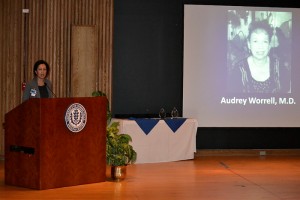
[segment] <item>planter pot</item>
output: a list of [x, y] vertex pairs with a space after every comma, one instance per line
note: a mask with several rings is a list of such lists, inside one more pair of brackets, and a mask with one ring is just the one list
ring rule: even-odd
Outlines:
[[126, 177], [126, 166], [111, 166], [111, 177], [113, 180], [118, 182], [124, 180]]

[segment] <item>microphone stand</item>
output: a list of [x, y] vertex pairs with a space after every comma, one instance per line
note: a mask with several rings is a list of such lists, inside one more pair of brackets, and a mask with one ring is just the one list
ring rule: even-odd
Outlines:
[[44, 83], [47, 88], [48, 88], [52, 95], [52, 96], [56, 98], [56, 94], [49, 88], [51, 87], [48, 87], [47, 83]]

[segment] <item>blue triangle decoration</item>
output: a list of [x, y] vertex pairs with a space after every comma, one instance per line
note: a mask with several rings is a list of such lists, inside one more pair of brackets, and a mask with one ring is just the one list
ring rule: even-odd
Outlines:
[[174, 133], [175, 133], [186, 120], [186, 118], [172, 118], [167, 119], [164, 119], [164, 120], [166, 123]]
[[146, 118], [148, 119], [142, 118], [137, 118], [139, 119], [134, 119], [136, 122], [144, 132], [147, 136], [150, 132], [156, 125], [159, 121], [159, 119], [152, 119], [148, 118], [150, 119]]

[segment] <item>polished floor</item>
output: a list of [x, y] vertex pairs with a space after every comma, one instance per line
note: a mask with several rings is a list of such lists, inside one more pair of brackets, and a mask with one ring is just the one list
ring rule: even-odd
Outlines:
[[113, 182], [108, 179], [106, 182], [53, 189], [45, 190], [35, 190], [5, 185], [4, 182], [4, 160], [0, 161], [0, 200], [13, 199], [28, 199], [32, 200], [37, 199], [100, 199], [151, 200], [169, 199], [172, 200], [197, 200], [300, 200], [300, 156], [295, 155], [289, 156], [277, 155], [265, 156], [216, 156], [212, 156], [198, 156], [193, 160], [163, 163], [147, 164], [136, 164], [128, 166], [127, 171], [127, 178], [121, 182]]

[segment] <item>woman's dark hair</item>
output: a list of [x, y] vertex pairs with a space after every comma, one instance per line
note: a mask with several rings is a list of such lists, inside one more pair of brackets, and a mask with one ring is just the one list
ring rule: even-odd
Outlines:
[[255, 31], [259, 29], [261, 30], [265, 30], [269, 37], [269, 41], [271, 41], [272, 33], [273, 35], [273, 30], [266, 20], [262, 20], [264, 21], [253, 21], [249, 26], [249, 33], [248, 38], [250, 41], [251, 34]]
[[42, 60], [39, 60], [34, 64], [33, 73], [35, 77], [36, 75], [35, 71], [37, 71], [39, 65], [44, 64], [45, 64], [47, 71], [46, 77], [47, 77], [50, 71], [50, 69], [49, 65], [46, 61]]

